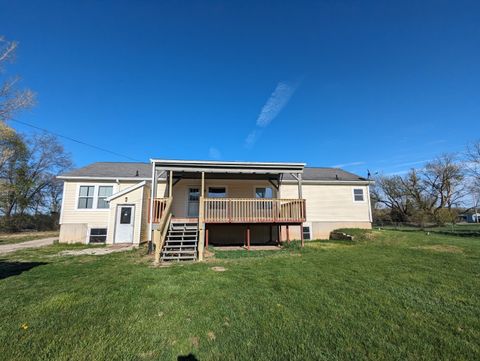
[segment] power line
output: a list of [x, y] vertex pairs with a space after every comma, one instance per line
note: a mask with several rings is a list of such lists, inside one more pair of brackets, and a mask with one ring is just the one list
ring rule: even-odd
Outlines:
[[26, 122], [11, 118], [9, 121], [13, 121], [26, 126], [42, 131], [48, 133], [57, 137], [63, 138], [70, 141], [102, 151], [108, 153], [134, 161], [139, 162], [141, 161], [123, 154], [119, 153], [91, 144], [85, 142], [80, 140], [51, 131], [48, 130], [34, 125]]

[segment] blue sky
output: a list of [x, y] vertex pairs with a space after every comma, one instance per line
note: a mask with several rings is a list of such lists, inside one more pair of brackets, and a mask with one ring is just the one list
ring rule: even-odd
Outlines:
[[[466, 143], [480, 137], [480, 3], [476, 1], [205, 1], [8, 1], [0, 0], [0, 34], [20, 43], [16, 62], [8, 68], [8, 74], [21, 74], [24, 84], [39, 94], [36, 108], [17, 116], [21, 120], [144, 161], [150, 158], [246, 160], [251, 161], [303, 161], [312, 166], [338, 166], [365, 175], [367, 169], [389, 174], [416, 166], [442, 152], [461, 151]], [[100, 160], [120, 161], [124, 159], [65, 140], [64, 145], [72, 154], [77, 166]], [[10, 123], [22, 132], [31, 132], [28, 127]]]

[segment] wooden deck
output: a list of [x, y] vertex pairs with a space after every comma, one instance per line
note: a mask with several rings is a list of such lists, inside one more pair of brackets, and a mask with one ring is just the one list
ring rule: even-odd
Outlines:
[[[252, 224], [256, 223], [279, 224], [299, 224], [305, 221], [306, 216], [304, 199], [266, 199], [244, 198], [202, 198], [200, 203], [202, 218], [205, 223], [214, 223], [218, 224], [227, 223], [235, 223]], [[157, 198], [154, 200], [152, 224], [159, 223], [167, 206], [168, 198]]]
[[305, 199], [266, 199], [244, 198], [204, 198], [204, 223], [301, 223], [305, 221]]

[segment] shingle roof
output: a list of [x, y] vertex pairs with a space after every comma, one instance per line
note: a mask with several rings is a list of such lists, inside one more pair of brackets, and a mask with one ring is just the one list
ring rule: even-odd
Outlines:
[[151, 166], [149, 163], [133, 162], [97, 162], [61, 175], [63, 177], [95, 177], [99, 178], [103, 177], [108, 178], [128, 178], [130, 177], [135, 178], [138, 170], [138, 178], [151, 178]]
[[[308, 180], [329, 181], [366, 181], [367, 179], [346, 171], [339, 168], [312, 167], [311, 167], [305, 167], [302, 175], [302, 179], [308, 181]], [[294, 178], [290, 175], [286, 175], [283, 179], [294, 180]]]
[[[148, 163], [134, 162], [97, 162], [61, 175], [64, 177], [73, 177], [120, 178], [151, 178], [151, 165]], [[302, 178], [306, 181], [366, 181], [367, 179], [341, 169], [336, 168], [305, 167]], [[286, 180], [295, 180], [291, 175], [286, 174], [283, 179]], [[138, 176], [136, 175], [138, 170]]]

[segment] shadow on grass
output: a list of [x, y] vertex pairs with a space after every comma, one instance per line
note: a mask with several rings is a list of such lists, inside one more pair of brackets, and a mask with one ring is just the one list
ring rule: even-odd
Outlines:
[[196, 357], [196, 356], [191, 353], [188, 355], [182, 355], [178, 356], [177, 361], [199, 361]]
[[35, 267], [48, 264], [44, 262], [20, 262], [0, 260], [0, 280], [13, 276], [16, 276]]

